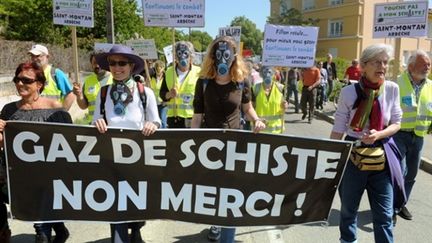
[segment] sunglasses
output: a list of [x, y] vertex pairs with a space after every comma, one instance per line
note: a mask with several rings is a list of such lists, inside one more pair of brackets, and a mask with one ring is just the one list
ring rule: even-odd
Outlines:
[[24, 77], [15, 77], [14, 76], [13, 81], [15, 84], [21, 81], [24, 84], [31, 84], [37, 81], [34, 79], [32, 79]]
[[132, 62], [124, 61], [108, 61], [109, 66], [114, 66], [119, 65], [117, 66], [123, 67], [131, 63]]

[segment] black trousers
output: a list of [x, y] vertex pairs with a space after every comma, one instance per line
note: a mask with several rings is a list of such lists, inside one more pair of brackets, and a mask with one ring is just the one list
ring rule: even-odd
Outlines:
[[190, 128], [191, 124], [191, 118], [173, 117], [169, 117], [168, 116], [167, 121], [168, 128]]

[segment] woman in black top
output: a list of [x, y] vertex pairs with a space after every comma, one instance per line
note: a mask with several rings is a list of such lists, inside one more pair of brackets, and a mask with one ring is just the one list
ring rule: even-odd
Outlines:
[[[201, 126], [209, 128], [219, 128], [240, 129], [241, 110], [254, 124], [253, 129], [255, 133], [265, 129], [265, 124], [257, 115], [251, 103], [251, 93], [249, 83], [245, 81], [248, 76], [247, 69], [241, 57], [237, 52], [237, 47], [233, 38], [228, 36], [223, 36], [214, 40], [209, 47], [201, 69], [200, 78], [197, 82], [195, 90], [195, 94], [193, 103], [194, 113], [192, 120], [192, 128], [200, 128]], [[220, 228], [212, 226], [207, 237], [211, 240], [220, 240], [221, 243], [234, 243], [235, 228]]]
[[[43, 90], [46, 80], [42, 67], [38, 64], [34, 62], [27, 62], [19, 65], [15, 73], [14, 82], [18, 93], [21, 98], [20, 100], [6, 104], [3, 108], [0, 114], [0, 147], [3, 147], [3, 132], [8, 120], [16, 120], [38, 122], [46, 122], [73, 123], [70, 114], [64, 110], [62, 104], [56, 100], [39, 96]], [[53, 242], [65, 242], [69, 235], [68, 231], [63, 222], [55, 223], [38, 223], [33, 225], [36, 231], [36, 237], [35, 242], [51, 242], [51, 232], [53, 228], [56, 234]], [[7, 221], [6, 208], [3, 200], [0, 206], [0, 229], [9, 231], [9, 237], [10, 233]]]

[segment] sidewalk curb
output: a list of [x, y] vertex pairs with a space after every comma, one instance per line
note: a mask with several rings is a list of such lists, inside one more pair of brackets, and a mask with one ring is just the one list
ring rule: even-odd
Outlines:
[[[421, 157], [421, 161], [420, 168], [427, 173], [432, 174], [432, 161], [424, 157]], [[334, 117], [332, 116], [327, 115], [323, 112], [319, 110], [315, 110], [314, 115], [332, 124], [334, 124]]]

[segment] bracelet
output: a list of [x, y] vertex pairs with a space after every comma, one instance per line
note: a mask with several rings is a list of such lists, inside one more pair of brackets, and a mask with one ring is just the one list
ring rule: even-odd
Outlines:
[[261, 121], [261, 122], [265, 123], [265, 119], [259, 118], [255, 119], [254, 122], [255, 124], [257, 121]]

